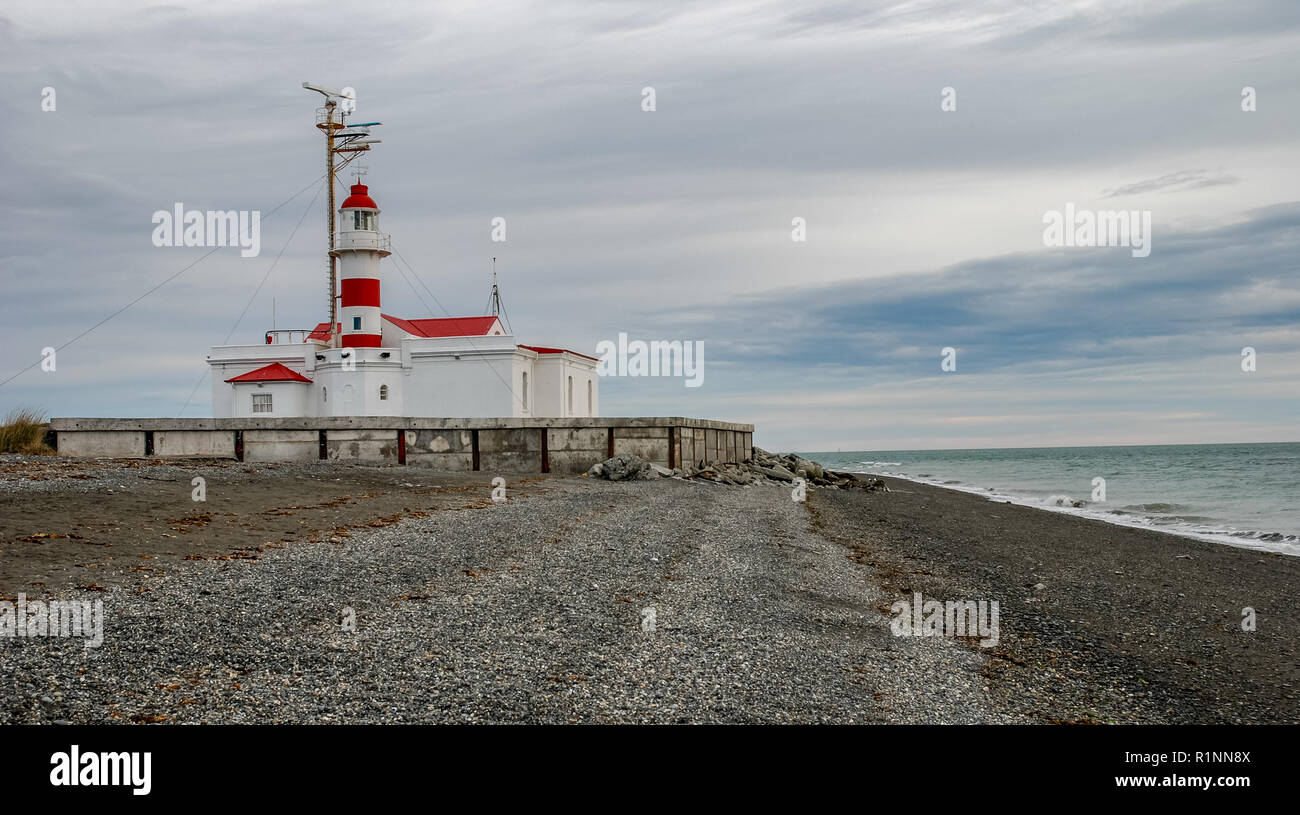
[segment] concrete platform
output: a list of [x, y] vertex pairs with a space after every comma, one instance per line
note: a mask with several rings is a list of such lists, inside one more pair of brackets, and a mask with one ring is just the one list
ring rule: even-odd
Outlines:
[[683, 417], [473, 418], [322, 417], [318, 418], [214, 419], [135, 418], [55, 418], [50, 423], [60, 455], [94, 458], [166, 457], [171, 458], [227, 458], [261, 462], [322, 459], [384, 462], [450, 472], [487, 470], [526, 473], [579, 473], [616, 453], [632, 453], [668, 468], [708, 461], [739, 462], [749, 457], [754, 425]]

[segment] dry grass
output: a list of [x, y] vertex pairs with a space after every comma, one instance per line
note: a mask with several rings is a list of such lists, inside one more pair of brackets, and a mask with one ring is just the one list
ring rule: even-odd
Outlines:
[[10, 411], [0, 426], [0, 453], [16, 453], [24, 455], [54, 455], [55, 451], [43, 442], [48, 425], [42, 412], [31, 408], [19, 408]]

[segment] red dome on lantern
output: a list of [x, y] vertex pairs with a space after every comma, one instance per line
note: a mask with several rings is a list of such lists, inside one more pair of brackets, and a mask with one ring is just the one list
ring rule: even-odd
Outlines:
[[342, 204], [340, 209], [359, 208], [378, 209], [378, 206], [368, 194], [368, 189], [367, 185], [361, 184], [352, 184], [349, 197]]

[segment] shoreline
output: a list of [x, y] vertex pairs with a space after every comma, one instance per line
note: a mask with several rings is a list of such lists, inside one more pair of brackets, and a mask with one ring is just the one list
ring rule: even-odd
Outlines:
[[[1130, 512], [1131, 521], [1114, 515], [1114, 511], [1088, 510], [1093, 504], [1087, 501], [1083, 507], [1042, 504], [1022, 496], [998, 491], [990, 487], [965, 486], [912, 476], [863, 470], [840, 470], [856, 475], [890, 479], [980, 496], [994, 503], [1006, 503], [1124, 527], [1160, 533], [1203, 542], [1209, 542], [1257, 552], [1274, 553], [1290, 557], [1300, 557], [1300, 544], [1287, 541], [1271, 542], [1260, 537], [1239, 536], [1227, 531], [1205, 533], [1188, 530], [1172, 530], [1141, 521], [1142, 515]], [[1252, 532], [1252, 536], [1264, 534], [1281, 534]]]
[[[855, 506], [832, 494], [813, 506], [815, 527], [874, 569], [882, 586], [904, 599], [915, 591], [943, 600], [993, 598], [1002, 600], [1002, 644], [989, 655], [988, 673], [999, 677], [1005, 703], [1060, 722], [1227, 723], [1300, 722], [1300, 660], [1296, 654], [1300, 625], [1293, 615], [1294, 599], [1300, 592], [1300, 561], [1279, 552], [1264, 552], [1030, 506], [990, 501], [980, 494], [885, 475], [891, 501]], [[1250, 609], [1255, 628], [1243, 631], [1244, 610]], [[1054, 699], [1043, 699], [1044, 686], [1052, 686]]]

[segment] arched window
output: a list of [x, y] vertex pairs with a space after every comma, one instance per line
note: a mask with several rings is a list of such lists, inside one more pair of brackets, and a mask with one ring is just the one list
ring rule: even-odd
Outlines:
[[327, 396], [328, 390], [327, 392], [327, 387], [322, 387], [322, 402], [328, 402]]
[[587, 382], [587, 416], [593, 416], [593, 384], [590, 378]]
[[389, 388], [387, 384], [382, 384], [379, 389], [379, 397], [381, 401], [386, 401], [389, 397]]
[[529, 410], [528, 376], [527, 372], [522, 372], [521, 397], [522, 406], [524, 410]]
[[567, 408], [566, 415], [573, 416], [573, 377], [569, 375], [567, 382]]

